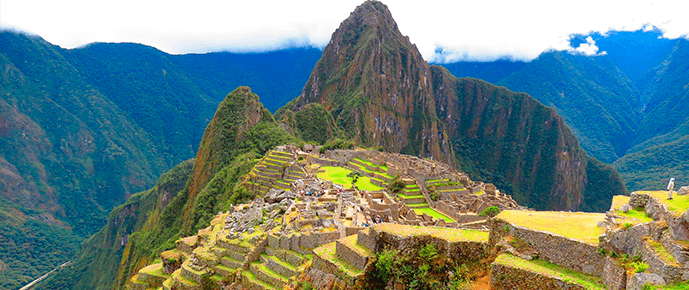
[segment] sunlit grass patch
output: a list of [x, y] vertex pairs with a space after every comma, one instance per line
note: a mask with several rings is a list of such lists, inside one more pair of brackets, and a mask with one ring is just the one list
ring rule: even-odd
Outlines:
[[424, 213], [425, 213], [436, 219], [443, 219], [447, 223], [455, 222], [456, 221], [449, 217], [438, 212], [431, 208], [415, 208], [414, 210], [416, 214], [420, 215]]
[[[353, 178], [346, 176], [354, 171], [341, 167], [328, 166], [324, 166], [319, 169], [323, 171], [317, 173], [317, 177], [326, 180], [331, 181], [335, 184], [339, 184], [347, 188], [352, 188], [352, 182]], [[382, 190], [383, 188], [372, 183], [370, 178], [366, 176], [360, 176], [357, 180], [356, 185], [360, 190], [375, 191]]]
[[505, 210], [494, 218], [501, 219], [514, 225], [536, 230], [548, 232], [578, 240], [593, 245], [598, 245], [600, 235], [604, 233], [605, 229], [597, 226], [598, 222], [605, 220], [605, 214], [601, 213], [565, 212], [541, 211], [529, 211]]

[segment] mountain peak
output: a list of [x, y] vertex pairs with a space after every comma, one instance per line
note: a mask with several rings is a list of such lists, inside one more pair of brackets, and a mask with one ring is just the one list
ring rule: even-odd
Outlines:
[[366, 146], [380, 146], [390, 151], [435, 158], [452, 164], [449, 147], [438, 140], [438, 125], [435, 120], [435, 107], [430, 80], [430, 68], [414, 45], [399, 30], [389, 10], [383, 3], [375, 1], [367, 1], [356, 8], [333, 34], [330, 42], [325, 48], [321, 59], [316, 65], [300, 97], [293, 105], [293, 109], [297, 111], [310, 103], [320, 103], [331, 113], [340, 128], [344, 130], [346, 136]]

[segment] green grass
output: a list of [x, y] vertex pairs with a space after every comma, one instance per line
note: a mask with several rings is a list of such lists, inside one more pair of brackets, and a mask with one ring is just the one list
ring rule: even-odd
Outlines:
[[373, 163], [369, 161], [358, 158], [355, 158], [355, 160], [373, 167], [377, 167], [383, 169], [386, 173], [387, 171], [387, 166], [385, 165], [378, 165]]
[[649, 285], [650, 286], [650, 290], [689, 290], [689, 283], [683, 282], [677, 282], [667, 285], [663, 286]]
[[425, 197], [421, 194], [417, 195], [410, 195], [410, 196], [402, 194], [401, 192], [400, 194], [398, 194], [399, 197], [403, 199], [419, 198], [423, 198]]
[[646, 242], [660, 258], [662, 260], [666, 263], [674, 266], [681, 267], [673, 255], [668, 252], [661, 243], [653, 240], [647, 240]]
[[496, 258], [495, 263], [516, 268], [525, 269], [548, 276], [561, 278], [566, 282], [579, 284], [583, 286], [587, 289], [605, 289], [605, 286], [601, 283], [601, 279], [597, 277], [578, 272], [556, 265], [544, 260], [535, 260], [529, 261], [507, 254], [503, 254]]
[[625, 213], [624, 213], [620, 211], [615, 211], [617, 214], [623, 217], [628, 218], [623, 221], [625, 222], [629, 222], [633, 224], [651, 222], [653, 219], [649, 217], [648, 216], [645, 211], [635, 210], [636, 209], [632, 209]]
[[423, 213], [425, 213], [436, 219], [441, 219], [445, 220], [446, 223], [451, 223], [456, 221], [438, 212], [431, 208], [423, 208], [417, 209], [419, 208], [414, 208], [415, 213], [419, 215]]
[[494, 218], [503, 220], [514, 225], [536, 230], [548, 232], [581, 241], [591, 245], [598, 245], [599, 241], [599, 236], [604, 233], [605, 229], [597, 227], [597, 223], [604, 220], [606, 214], [598, 213], [568, 212], [533, 211], [504, 210]]
[[[351, 188], [353, 179], [346, 176], [353, 171], [342, 167], [327, 166], [319, 168], [324, 171], [317, 173], [317, 177], [325, 180], [332, 181], [333, 183], [342, 185], [346, 188]], [[358, 178], [356, 185], [360, 190], [375, 191], [382, 190], [383, 188], [372, 183], [371, 182], [369, 177], [365, 176], [362, 176]]]

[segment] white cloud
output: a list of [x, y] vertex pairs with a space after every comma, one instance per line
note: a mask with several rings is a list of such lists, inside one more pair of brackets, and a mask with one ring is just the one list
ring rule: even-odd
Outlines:
[[[274, 49], [293, 44], [310, 44], [321, 47], [325, 45], [336, 28], [363, 0], [324, 1], [316, 0], [272, 1], [229, 1], [225, 0], [179, 1], [128, 0], [112, 1], [69, 0], [1, 0], [0, 5], [0, 27], [11, 27], [37, 34], [52, 43], [68, 48], [80, 46], [94, 41], [109, 42], [137, 42], [153, 46], [170, 53], [182, 53], [224, 50], [241, 51], [257, 51]], [[515, 1], [511, 0], [460, 1], [438, 0], [416, 1], [390, 0], [384, 2], [390, 9], [402, 33], [409, 36], [427, 60], [490, 60], [507, 56], [513, 59], [531, 60], [547, 49], [568, 50], [570, 35], [615, 30], [631, 31], [656, 26], [670, 39], [689, 35], [689, 18], [682, 14], [689, 8], [682, 1], [668, 0], [647, 1], [643, 0], [590, 0], [568, 1], [536, 0]], [[595, 43], [577, 47], [583, 53], [591, 53], [595, 48]], [[443, 55], [434, 53], [442, 47]]]
[[598, 53], [599, 49], [596, 45], [595, 42], [591, 36], [586, 37], [586, 43], [582, 43], [576, 48], [571, 48], [570, 51], [581, 54], [589, 56], [598, 55], [604, 55], [608, 53], [604, 52]]

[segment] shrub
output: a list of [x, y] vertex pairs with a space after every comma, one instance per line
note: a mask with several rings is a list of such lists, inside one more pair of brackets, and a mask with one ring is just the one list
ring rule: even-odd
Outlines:
[[405, 186], [404, 182], [401, 180], [399, 176], [395, 176], [387, 186], [387, 189], [389, 192], [397, 194], [400, 193]]
[[480, 213], [479, 212], [479, 216], [483, 216], [494, 217], [501, 212], [499, 208], [495, 206], [492, 206], [487, 208]]

